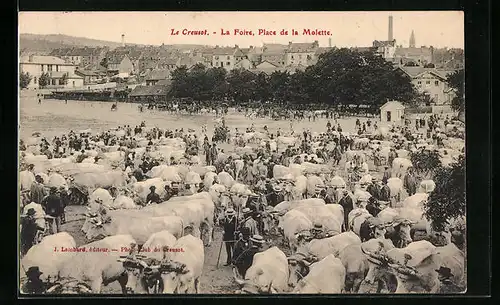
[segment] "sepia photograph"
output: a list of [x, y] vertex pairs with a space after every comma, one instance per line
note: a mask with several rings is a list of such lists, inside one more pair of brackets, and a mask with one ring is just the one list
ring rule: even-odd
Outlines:
[[36, 295], [233, 294], [461, 294], [467, 291], [466, 189], [465, 180], [465, 103], [464, 12], [455, 11], [145, 12], [36, 12], [18, 11], [18, 131], [18, 278], [19, 296]]

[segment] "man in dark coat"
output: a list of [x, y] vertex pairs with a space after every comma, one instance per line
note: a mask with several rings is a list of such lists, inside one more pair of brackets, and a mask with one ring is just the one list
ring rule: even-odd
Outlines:
[[61, 217], [64, 212], [64, 208], [63, 203], [60, 196], [58, 195], [56, 187], [51, 187], [49, 196], [48, 196], [43, 200], [42, 205], [47, 215], [54, 217], [55, 230], [53, 230], [53, 233], [57, 233], [60, 232]]
[[416, 182], [415, 178], [413, 174], [413, 170], [410, 168], [409, 168], [404, 178], [403, 184], [409, 196], [411, 196], [415, 194], [416, 192]]
[[21, 252], [24, 256], [28, 251], [34, 244], [36, 234], [39, 229], [36, 223], [35, 215], [36, 213], [34, 209], [30, 208], [25, 216], [22, 216], [21, 221], [21, 227], [22, 225], [20, 237], [21, 241]]
[[44, 198], [47, 196], [45, 186], [44, 188], [43, 182], [44, 182], [42, 177], [41, 176], [37, 174], [35, 177], [35, 181], [32, 185], [30, 190], [31, 200], [31, 201], [36, 203], [41, 204]]
[[272, 192], [269, 195], [267, 199], [269, 205], [274, 207], [275, 206], [283, 201], [284, 201], [284, 194], [283, 194], [281, 186], [277, 185], [276, 185], [272, 188]]
[[147, 204], [152, 203], [161, 203], [161, 200], [158, 194], [155, 193], [156, 188], [154, 185], [149, 188], [151, 192], [147, 195], [146, 202]]
[[29, 294], [41, 294], [45, 292], [48, 287], [47, 286], [40, 278], [40, 276], [44, 273], [40, 271], [38, 266], [32, 266], [26, 271], [26, 275], [28, 279], [28, 280], [23, 286], [21, 290], [22, 293]]
[[225, 243], [226, 248], [227, 258], [225, 266], [229, 266], [232, 261], [232, 255], [234, 247], [235, 241], [234, 242], [235, 236], [234, 236], [236, 229], [236, 221], [235, 212], [233, 208], [228, 208], [225, 213], [225, 218], [223, 222], [224, 233], [223, 234], [223, 240]]
[[344, 190], [343, 193], [343, 197], [340, 199], [339, 204], [343, 207], [344, 211], [344, 225], [345, 231], [348, 231], [348, 214], [352, 211], [354, 207], [353, 205], [353, 201], [349, 194], [347, 190]]
[[439, 279], [441, 283], [440, 288], [438, 293], [443, 294], [453, 294], [460, 293], [464, 292], [465, 289], [454, 284], [452, 280], [453, 274], [451, 273], [451, 269], [446, 267], [441, 266], [438, 270], [434, 270], [438, 273], [438, 279]]
[[380, 200], [380, 190], [377, 184], [377, 178], [373, 177], [372, 180], [371, 184], [369, 184], [367, 188], [367, 192], [371, 194], [372, 196], [373, 197], [378, 200], [379, 198]]
[[69, 205], [70, 201], [70, 198], [68, 193], [64, 187], [65, 186], [61, 186], [59, 189], [59, 191], [61, 198], [63, 206], [63, 209], [61, 217], [61, 222], [63, 225], [66, 221], [65, 216], [65, 211], [64, 211], [66, 206]]
[[236, 267], [241, 275], [242, 273], [241, 266], [243, 257], [243, 253], [249, 249], [251, 245], [249, 239], [251, 235], [249, 229], [245, 227], [241, 227], [239, 232], [234, 233], [240, 235], [240, 236], [236, 238], [238, 239], [234, 246], [234, 249], [232, 257], [232, 262]]
[[384, 168], [385, 168], [383, 175], [382, 181], [383, 183], [387, 183], [388, 179], [390, 179], [392, 175], [390, 169], [388, 168], [390, 167], [386, 165]]
[[388, 185], [387, 186], [387, 181], [382, 181], [382, 187], [380, 188], [379, 199], [379, 200], [384, 201], [390, 201], [390, 189]]
[[250, 239], [250, 248], [243, 252], [241, 255], [242, 256], [240, 265], [238, 269], [243, 278], [244, 278], [247, 270], [252, 266], [254, 255], [262, 251], [262, 248], [265, 242], [262, 236], [258, 235], [253, 235]]

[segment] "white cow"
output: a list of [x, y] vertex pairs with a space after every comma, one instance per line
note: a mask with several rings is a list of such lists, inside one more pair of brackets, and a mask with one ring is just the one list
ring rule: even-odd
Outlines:
[[76, 247], [76, 243], [72, 236], [66, 232], [62, 232], [44, 237], [40, 243], [33, 246], [21, 260], [21, 265], [25, 273], [29, 268], [37, 265], [42, 273], [40, 280], [46, 281], [50, 275], [50, 278], [57, 278], [59, 271], [75, 254], [74, 252], [66, 252], [62, 249], [72, 249]]
[[337, 294], [342, 293], [344, 289], [346, 273], [345, 268], [340, 260], [332, 255], [328, 255], [320, 261], [311, 265], [310, 270], [306, 277], [300, 280], [292, 292], [302, 294]]
[[298, 210], [292, 209], [285, 214], [280, 222], [279, 227], [283, 230], [283, 234], [285, 238], [288, 242], [291, 250], [295, 252], [299, 245], [298, 244], [299, 233], [304, 232], [309, 232], [313, 227], [313, 223], [305, 214]]
[[162, 275], [164, 289], [163, 293], [173, 293], [182, 294], [199, 293], [199, 282], [203, 270], [204, 258], [205, 260], [203, 242], [198, 238], [194, 237], [191, 235], [187, 235], [179, 239], [178, 239], [174, 246], [174, 252], [170, 253], [170, 259], [169, 266]]
[[273, 293], [282, 293], [286, 291], [289, 285], [287, 285], [289, 274], [288, 264], [286, 255], [277, 247], [273, 247], [262, 252], [254, 254], [252, 265], [246, 272], [244, 281], [236, 280], [242, 287], [242, 293], [258, 293], [266, 291], [269, 291]]
[[73, 278], [86, 283], [92, 287], [92, 293], [100, 293], [102, 285], [107, 285], [117, 280], [122, 288], [122, 293], [126, 293], [126, 289], [127, 275], [121, 262], [118, 262], [120, 255], [123, 255], [123, 250], [129, 247], [136, 242], [132, 236], [128, 235], [115, 235], [103, 239], [83, 246], [78, 248], [86, 251], [76, 252], [66, 263], [60, 270], [59, 275], [64, 278]]

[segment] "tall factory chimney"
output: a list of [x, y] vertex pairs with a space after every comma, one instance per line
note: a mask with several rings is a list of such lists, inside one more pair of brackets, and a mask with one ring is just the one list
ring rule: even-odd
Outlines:
[[332, 40], [333, 39], [329, 38], [329, 48], [333, 47], [332, 46]]
[[125, 36], [123, 33], [121, 36], [121, 41], [122, 47], [125, 47]]
[[388, 41], [392, 41], [393, 39], [393, 16], [389, 16], [388, 31]]

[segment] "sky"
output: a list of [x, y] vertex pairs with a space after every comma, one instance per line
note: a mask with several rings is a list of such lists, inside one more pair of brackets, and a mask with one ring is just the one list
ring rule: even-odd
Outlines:
[[[415, 34], [416, 46], [426, 46], [456, 48], [464, 48], [464, 13], [459, 11], [413, 11], [411, 12], [19, 12], [19, 33], [44, 34], [59, 34], [103, 40], [121, 42], [121, 34], [125, 34], [125, 42], [150, 45], [173, 44], [198, 44], [228, 46], [237, 45], [241, 47], [260, 46], [264, 43], [312, 42], [318, 40], [320, 46], [328, 47], [330, 37], [332, 46], [343, 47], [364, 47], [372, 45], [373, 40], [388, 40], [388, 16], [393, 15], [393, 35], [398, 46], [408, 47], [409, 39], [412, 29]], [[181, 35], [184, 29], [192, 31], [207, 29], [209, 36]], [[330, 31], [330, 35], [304, 35], [303, 29]], [[235, 35], [234, 29], [253, 31], [254, 35]], [[276, 31], [276, 35], [266, 36], [258, 35], [258, 29], [269, 31]], [[230, 31], [230, 35], [221, 35], [221, 29]], [[296, 29], [298, 35], [291, 36], [291, 29]], [[172, 29], [179, 30], [179, 35], [172, 35]], [[288, 31], [288, 35], [279, 35], [283, 29]]]

